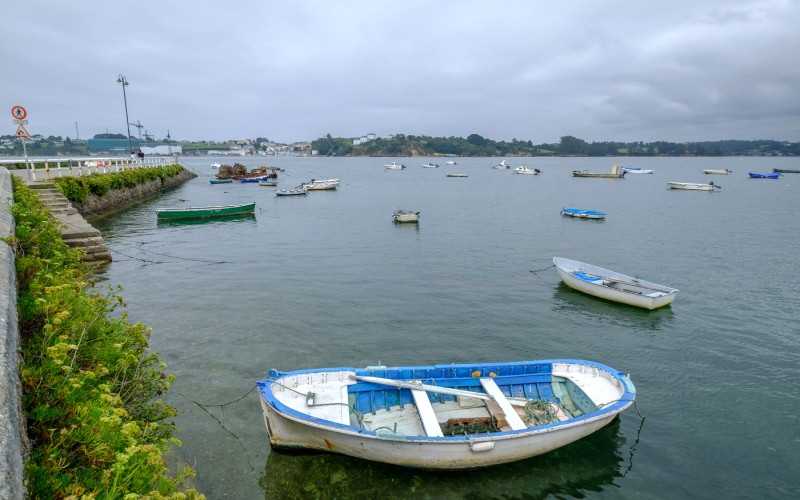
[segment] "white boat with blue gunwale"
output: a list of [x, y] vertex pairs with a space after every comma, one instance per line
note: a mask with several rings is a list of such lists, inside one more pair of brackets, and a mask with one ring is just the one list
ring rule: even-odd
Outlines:
[[627, 173], [636, 174], [652, 174], [654, 173], [654, 169], [643, 169], [639, 167], [622, 167], [623, 171]]
[[398, 367], [324, 368], [282, 372], [270, 369], [269, 377], [257, 383], [265, 423], [271, 446], [279, 448], [298, 448], [329, 451], [363, 459], [398, 465], [431, 469], [468, 469], [511, 462], [546, 453], [578, 440], [605, 426], [635, 402], [636, 390], [629, 377], [622, 372], [593, 361], [565, 359], [531, 361]]
[[686, 190], [707, 191], [712, 191], [712, 192], [716, 189], [721, 189], [721, 186], [717, 185], [712, 181], [708, 183], [700, 183], [678, 182], [668, 182], [667, 185], [668, 189]]
[[422, 164], [423, 168], [439, 168], [439, 165], [432, 162], [427, 162]]
[[591, 219], [604, 219], [607, 214], [605, 212], [593, 210], [588, 210], [565, 207], [561, 209], [561, 214], [567, 216], [578, 218]]
[[560, 278], [569, 287], [596, 297], [620, 303], [651, 310], [667, 306], [673, 302], [679, 290], [647, 281], [589, 264], [564, 258], [554, 257], [553, 261]]

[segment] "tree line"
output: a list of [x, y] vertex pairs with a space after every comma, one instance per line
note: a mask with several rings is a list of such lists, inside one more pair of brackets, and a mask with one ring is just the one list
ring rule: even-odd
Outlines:
[[329, 134], [312, 142], [312, 149], [322, 156], [430, 156], [451, 155], [467, 157], [518, 156], [795, 156], [800, 155], [800, 143], [770, 140], [732, 140], [677, 143], [665, 141], [647, 142], [619, 142], [613, 141], [591, 142], [572, 136], [563, 136], [558, 143], [533, 144], [530, 140], [495, 141], [473, 133], [466, 138], [456, 137], [433, 137], [398, 134], [388, 138], [380, 138], [364, 143], [354, 145], [352, 140], [347, 138], [334, 138]]

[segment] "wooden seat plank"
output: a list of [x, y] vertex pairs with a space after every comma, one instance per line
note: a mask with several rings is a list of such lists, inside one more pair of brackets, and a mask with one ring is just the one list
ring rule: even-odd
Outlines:
[[434, 411], [427, 394], [424, 390], [411, 390], [414, 401], [424, 429], [427, 436], [434, 437], [444, 437]]
[[528, 428], [516, 412], [507, 398], [500, 389], [492, 378], [480, 378], [480, 382], [487, 394], [489, 394], [502, 410], [508, 423], [513, 430], [520, 430]]

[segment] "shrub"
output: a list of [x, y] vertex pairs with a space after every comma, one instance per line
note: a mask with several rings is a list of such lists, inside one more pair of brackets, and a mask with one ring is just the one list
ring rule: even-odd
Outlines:
[[168, 389], [172, 379], [154, 353], [147, 352], [150, 329], [139, 323], [129, 324], [125, 313], [112, 318], [115, 309], [123, 304], [118, 288], [97, 289], [90, 280], [90, 270], [81, 261], [81, 254], [64, 244], [60, 236], [60, 228], [28, 187], [14, 179], [15, 204], [10, 208], [16, 222], [15, 237], [5, 239], [15, 249], [22, 362], [23, 407], [26, 414], [31, 451], [25, 467], [25, 479], [29, 497], [36, 498], [124, 498], [146, 495], [152, 498], [203, 498], [195, 490], [180, 492], [179, 488], [193, 471], [186, 466], [171, 478], [161, 455], [171, 446], [180, 443], [172, 437], [174, 426], [169, 420], [177, 411], [157, 398]]
[[172, 165], [163, 167], [149, 168], [143, 168], [113, 173], [99, 174], [95, 173], [85, 177], [60, 177], [55, 179], [55, 185], [69, 201], [82, 203], [86, 201], [90, 193], [99, 197], [105, 196], [109, 190], [135, 187], [139, 185], [159, 178], [163, 184], [167, 179], [181, 173], [184, 169], [179, 165]]

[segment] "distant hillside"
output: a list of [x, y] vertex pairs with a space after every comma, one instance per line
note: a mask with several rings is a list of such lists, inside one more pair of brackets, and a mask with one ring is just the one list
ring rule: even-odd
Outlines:
[[800, 155], [800, 143], [792, 143], [770, 140], [735, 140], [674, 143], [663, 141], [649, 143], [639, 142], [588, 142], [572, 136], [563, 136], [558, 144], [534, 144], [530, 141], [494, 141], [473, 133], [465, 139], [458, 137], [430, 137], [398, 134], [390, 138], [380, 138], [353, 146], [352, 139], [331, 137], [329, 133], [326, 137], [312, 141], [312, 149], [322, 156], [436, 156], [451, 155], [467, 157], [518, 156], [796, 156]]

